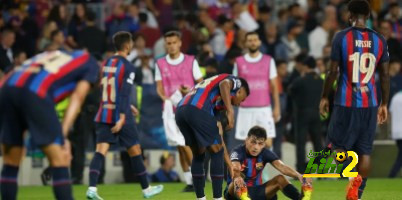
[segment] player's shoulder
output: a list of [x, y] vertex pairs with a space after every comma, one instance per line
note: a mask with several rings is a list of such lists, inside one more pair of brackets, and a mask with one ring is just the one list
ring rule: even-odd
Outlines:
[[230, 159], [233, 160], [238, 160], [242, 158], [246, 153], [246, 149], [244, 144], [241, 144], [237, 146], [231, 151], [231, 154]]
[[378, 32], [370, 28], [367, 28], [367, 31], [378, 37], [379, 39], [385, 42], [386, 41], [384, 36]]
[[275, 152], [274, 152], [267, 148], [263, 148], [263, 149], [260, 154], [260, 155], [264, 155], [262, 156], [267, 159], [272, 161], [275, 160], [279, 159]]
[[348, 32], [353, 31], [353, 28], [351, 27], [347, 27], [349, 28], [346, 28], [342, 30], [338, 31], [340, 32], [335, 33], [334, 39], [336, 42], [337, 38], [338, 40], [343, 38]]

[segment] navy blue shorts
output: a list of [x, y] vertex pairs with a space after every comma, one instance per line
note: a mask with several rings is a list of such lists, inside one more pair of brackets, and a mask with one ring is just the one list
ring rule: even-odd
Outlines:
[[[248, 196], [253, 200], [261, 200], [259, 199], [265, 200], [266, 198], [266, 188], [267, 182], [263, 184], [258, 186], [251, 187], [247, 187], [248, 192]], [[229, 194], [227, 187], [224, 192], [224, 196], [226, 200], [236, 200], [238, 199]], [[275, 197], [270, 200], [275, 199], [276, 199], [276, 195]]]
[[328, 138], [332, 145], [333, 149], [342, 149], [347, 151], [350, 150], [354, 151], [359, 154], [371, 154], [374, 139], [377, 125], [377, 113], [378, 109], [377, 107], [363, 108], [352, 108], [340, 106], [334, 106], [328, 130]]
[[62, 145], [64, 143], [61, 125], [56, 112], [54, 102], [49, 98], [42, 99], [28, 89], [22, 88], [10, 87], [4, 86], [0, 92], [0, 139], [2, 144], [23, 146], [23, 135], [26, 130], [28, 130], [31, 136], [31, 140], [34, 145], [42, 146], [52, 144], [54, 143]]
[[179, 128], [185, 139], [186, 145], [188, 146], [207, 147], [216, 144], [222, 144], [221, 137], [219, 134], [219, 129], [217, 126], [217, 121], [214, 116], [207, 112], [199, 109], [191, 105], [185, 105], [178, 108], [176, 112], [175, 119], [176, 117], [176, 122]]
[[114, 125], [115, 124], [97, 123], [96, 123], [95, 127], [96, 129], [97, 143], [105, 143], [114, 144], [118, 142], [122, 146], [129, 148], [139, 143], [138, 140], [138, 132], [137, 127], [135, 123], [125, 123], [122, 128], [118, 133], [112, 133], [111, 130]]

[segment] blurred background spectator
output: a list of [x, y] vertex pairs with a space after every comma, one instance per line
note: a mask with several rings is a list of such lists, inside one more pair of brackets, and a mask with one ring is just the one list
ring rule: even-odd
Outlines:
[[165, 152], [161, 155], [160, 160], [160, 167], [151, 177], [152, 182], [180, 182], [180, 179], [178, 173], [175, 171], [173, 169], [176, 163], [175, 162], [175, 155], [168, 152]]

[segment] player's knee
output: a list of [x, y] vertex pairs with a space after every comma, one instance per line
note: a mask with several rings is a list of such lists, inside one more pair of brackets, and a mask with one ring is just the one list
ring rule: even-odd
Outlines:
[[274, 177], [275, 180], [279, 187], [282, 188], [287, 185], [289, 184], [289, 182], [284, 175], [278, 175]]
[[127, 151], [130, 157], [132, 157], [137, 156], [142, 154], [142, 152], [139, 144], [135, 144], [137, 145], [134, 145], [127, 149]]
[[54, 154], [49, 157], [49, 162], [50, 166], [55, 167], [66, 167], [70, 166], [71, 157], [67, 156], [69, 155], [65, 155], [62, 153], [58, 154]]
[[105, 156], [109, 149], [109, 146], [111, 146], [107, 143], [100, 143], [96, 145], [96, 152], [101, 154]]

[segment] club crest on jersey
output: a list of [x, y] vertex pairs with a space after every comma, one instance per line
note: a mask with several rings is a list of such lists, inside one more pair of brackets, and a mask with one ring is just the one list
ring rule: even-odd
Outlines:
[[263, 169], [264, 166], [262, 162], [258, 162], [257, 164], [256, 162], [256, 169], [259, 170]]

